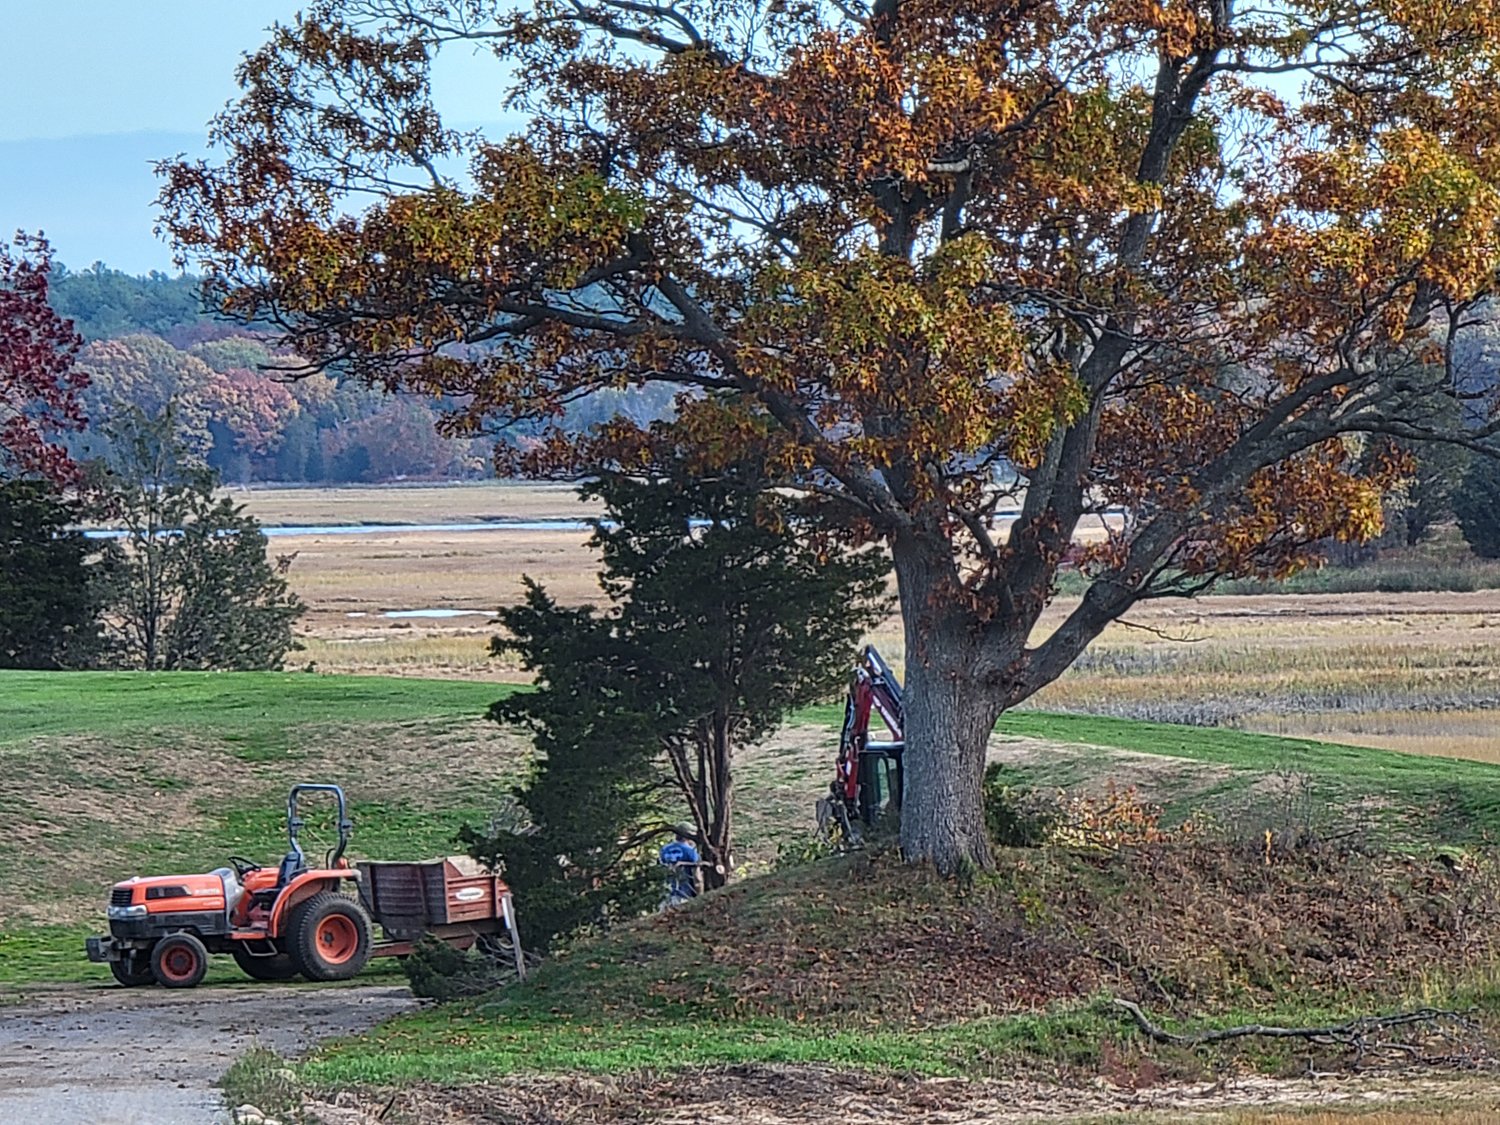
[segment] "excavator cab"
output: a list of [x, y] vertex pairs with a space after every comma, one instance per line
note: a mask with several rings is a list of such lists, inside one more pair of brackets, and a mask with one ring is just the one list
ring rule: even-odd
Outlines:
[[[863, 827], [871, 826], [887, 812], [899, 812], [904, 784], [904, 707], [901, 683], [874, 646], [866, 646], [859, 656], [846, 700], [835, 778], [828, 797], [818, 803], [818, 824], [824, 834], [841, 834], [848, 842], [859, 843]], [[878, 716], [885, 728], [885, 738], [871, 738], [871, 715]]]
[[859, 815], [866, 824], [871, 824], [887, 811], [899, 812], [903, 782], [903, 768], [900, 752], [867, 751], [860, 757]]

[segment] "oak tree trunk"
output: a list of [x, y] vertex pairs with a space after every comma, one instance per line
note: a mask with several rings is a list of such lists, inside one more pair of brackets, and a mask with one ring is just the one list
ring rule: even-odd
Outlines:
[[1002, 708], [998, 689], [982, 684], [975, 674], [978, 657], [976, 629], [971, 616], [948, 605], [920, 551], [906, 551], [898, 544], [893, 551], [905, 625], [906, 652], [904, 694], [905, 731], [904, 782], [900, 839], [903, 856], [910, 862], [930, 861], [942, 874], [951, 875], [969, 864], [988, 870], [993, 864], [983, 810], [982, 786], [989, 735]]

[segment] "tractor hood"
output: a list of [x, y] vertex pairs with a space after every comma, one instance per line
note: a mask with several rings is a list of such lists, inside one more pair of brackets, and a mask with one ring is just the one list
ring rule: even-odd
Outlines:
[[162, 913], [180, 913], [224, 910], [226, 905], [226, 880], [219, 872], [203, 874], [137, 877], [115, 884], [111, 891], [108, 914], [111, 919], [135, 918]]

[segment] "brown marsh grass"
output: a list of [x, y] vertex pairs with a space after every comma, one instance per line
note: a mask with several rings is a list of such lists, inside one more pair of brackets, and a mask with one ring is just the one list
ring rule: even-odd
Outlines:
[[579, 519], [598, 514], [598, 504], [582, 502], [573, 484], [485, 481], [479, 482], [309, 488], [254, 487], [228, 489], [228, 494], [265, 525], [327, 525], [369, 523], [395, 523], [424, 524], [494, 520]]
[[[1500, 761], [1500, 733], [1489, 720], [1500, 707], [1500, 590], [1473, 593], [1237, 595], [1145, 604], [1106, 632], [1070, 672], [1028, 703], [1037, 708], [1226, 726], [1425, 753]], [[521, 597], [523, 575], [539, 580], [564, 604], [596, 602], [601, 599], [586, 532], [500, 530], [476, 532], [398, 532], [376, 535], [299, 535], [272, 539], [271, 553], [290, 558], [290, 582], [311, 608], [300, 629], [303, 649], [292, 661], [327, 671], [510, 680], [522, 678], [518, 668], [495, 662], [486, 653], [493, 611]], [[561, 486], [492, 484], [425, 489], [267, 490], [247, 494], [263, 518], [285, 520], [470, 520], [506, 515], [529, 519], [583, 515], [577, 496]], [[898, 668], [905, 655], [899, 622], [891, 618], [869, 636]], [[445, 620], [384, 618], [387, 611], [428, 608], [471, 610], [474, 615]], [[1049, 633], [1077, 603], [1062, 597], [1045, 614], [1038, 633]]]

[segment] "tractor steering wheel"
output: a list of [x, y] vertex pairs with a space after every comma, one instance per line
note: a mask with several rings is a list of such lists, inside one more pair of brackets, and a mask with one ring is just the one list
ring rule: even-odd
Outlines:
[[237, 877], [242, 880], [250, 872], [260, 869], [261, 865], [242, 856], [232, 855], [227, 858], [229, 863], [233, 868]]

